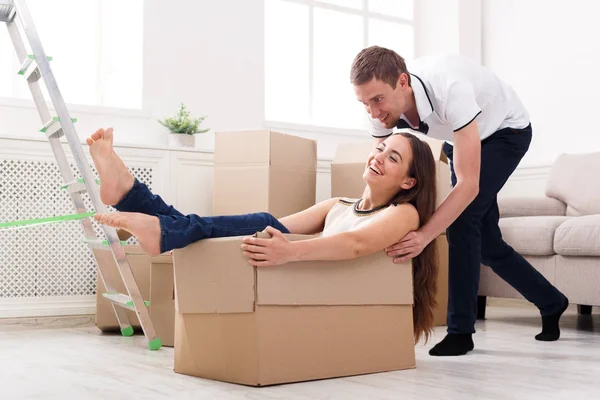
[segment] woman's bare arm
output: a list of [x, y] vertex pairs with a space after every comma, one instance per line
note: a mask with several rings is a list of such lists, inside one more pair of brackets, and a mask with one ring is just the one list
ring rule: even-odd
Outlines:
[[322, 232], [324, 225], [325, 219], [331, 208], [339, 201], [338, 197], [322, 201], [304, 210], [279, 219], [279, 220], [292, 234], [316, 234]]

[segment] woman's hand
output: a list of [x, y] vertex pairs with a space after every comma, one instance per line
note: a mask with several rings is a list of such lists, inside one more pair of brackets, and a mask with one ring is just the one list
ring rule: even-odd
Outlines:
[[244, 255], [250, 259], [250, 264], [257, 267], [261, 267], [281, 265], [294, 260], [294, 247], [292, 242], [288, 241], [280, 231], [272, 227], [268, 226], [264, 232], [269, 233], [272, 238], [266, 239], [251, 237], [245, 237], [241, 246]]

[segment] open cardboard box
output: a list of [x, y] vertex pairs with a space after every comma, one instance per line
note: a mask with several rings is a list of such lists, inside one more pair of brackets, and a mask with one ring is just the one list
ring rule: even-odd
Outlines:
[[[331, 166], [331, 179], [332, 197], [339, 197], [360, 198], [363, 194], [366, 185], [363, 179], [363, 175], [369, 154], [375, 146], [373, 140], [368, 142], [346, 143], [339, 145]], [[441, 234], [435, 241], [438, 250], [439, 270], [437, 285], [438, 291], [436, 296], [437, 306], [434, 312], [434, 324], [438, 327], [446, 324], [448, 297], [448, 243], [445, 234]], [[440, 205], [452, 188], [448, 160], [442, 149], [444, 141], [433, 139], [417, 134], [420, 139], [428, 143], [433, 153], [436, 164], [437, 193], [436, 208]]]
[[[163, 254], [155, 257], [151, 257], [145, 254], [138, 245], [124, 245], [125, 252], [143, 299], [150, 301], [149, 312], [157, 334], [163, 346], [174, 346], [174, 328], [175, 310], [173, 265], [172, 256], [168, 254]], [[111, 302], [102, 296], [106, 289], [98, 271], [97, 276], [96, 311], [96, 326], [103, 332], [119, 331], [120, 328]], [[102, 265], [103, 271], [107, 271], [110, 277], [116, 284], [117, 290], [121, 293], [127, 294], [112, 253], [108, 250], [93, 249], [96, 258]], [[135, 330], [141, 330], [140, 324], [135, 312], [126, 310], [130, 322]], [[119, 231], [120, 240], [125, 240], [131, 236], [127, 232]]]
[[[412, 274], [410, 263], [395, 264], [383, 251], [356, 259], [339, 261], [296, 262], [274, 267], [254, 268], [240, 250], [242, 237], [231, 237], [203, 240], [174, 251], [176, 306], [174, 371], [178, 373], [253, 386], [259, 386], [405, 369], [415, 367], [415, 357], [412, 313], [413, 309]], [[287, 234], [289, 240], [306, 240], [313, 236]]]

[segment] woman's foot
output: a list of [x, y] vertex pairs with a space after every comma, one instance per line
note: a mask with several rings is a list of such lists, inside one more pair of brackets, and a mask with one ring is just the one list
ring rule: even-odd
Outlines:
[[107, 130], [99, 129], [90, 137], [86, 141], [90, 149], [90, 152], [99, 175], [100, 183], [100, 196], [103, 203], [111, 206], [117, 204], [123, 197], [133, 186], [134, 178], [118, 155], [113, 151], [113, 128], [108, 128]]
[[118, 212], [93, 215], [94, 219], [103, 224], [122, 229], [129, 232], [134, 235], [145, 253], [151, 256], [156, 256], [161, 254], [160, 244], [161, 238], [161, 229], [158, 217], [140, 213]]

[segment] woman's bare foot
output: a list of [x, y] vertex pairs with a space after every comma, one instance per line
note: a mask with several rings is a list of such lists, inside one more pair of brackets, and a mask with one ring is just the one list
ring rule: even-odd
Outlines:
[[113, 151], [113, 128], [108, 128], [107, 130], [101, 129], [97, 130], [91, 137], [88, 137], [86, 141], [90, 149], [90, 152], [99, 175], [100, 183], [100, 196], [103, 203], [107, 205], [116, 205], [122, 198], [133, 186], [134, 178], [118, 155]]
[[122, 229], [129, 232], [134, 235], [137, 239], [144, 252], [151, 256], [155, 256], [161, 254], [160, 247], [161, 231], [158, 217], [140, 213], [118, 212], [110, 213], [95, 214], [94, 217], [99, 223]]

